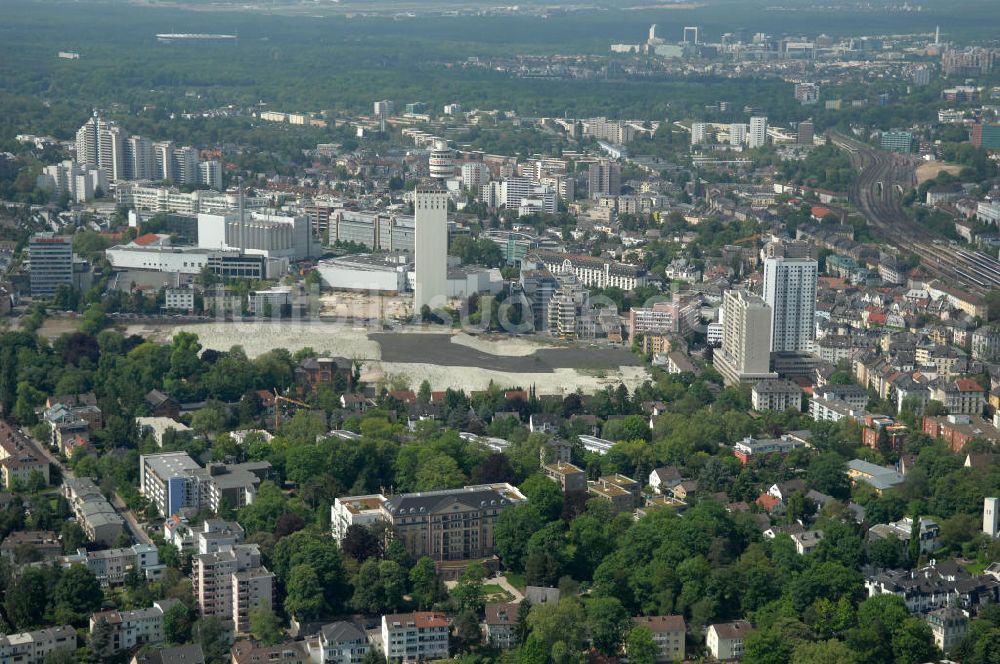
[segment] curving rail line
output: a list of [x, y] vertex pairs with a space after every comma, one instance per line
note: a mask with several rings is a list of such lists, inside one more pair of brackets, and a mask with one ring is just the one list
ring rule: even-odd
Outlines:
[[981, 294], [991, 289], [1000, 287], [1000, 261], [982, 252], [970, 251], [935, 238], [933, 234], [912, 220], [904, 210], [899, 192], [915, 186], [915, 160], [909, 156], [878, 151], [865, 144], [833, 132], [831, 142], [848, 154], [859, 173], [848, 193], [851, 201], [864, 216], [877, 235], [892, 244], [919, 257], [924, 268], [947, 283]]

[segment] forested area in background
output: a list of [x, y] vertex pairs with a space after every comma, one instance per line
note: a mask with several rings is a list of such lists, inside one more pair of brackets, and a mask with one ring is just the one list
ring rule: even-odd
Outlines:
[[[105, 4], [95, 13], [88, 3], [17, 3], [9, 6], [0, 29], [0, 80], [5, 93], [0, 99], [0, 139], [28, 131], [46, 131], [67, 139], [96, 105], [127, 116], [153, 105], [152, 119], [160, 123], [166, 115], [236, 103], [246, 105], [262, 101], [279, 110], [369, 112], [372, 100], [422, 101], [434, 108], [457, 100], [468, 108], [513, 108], [523, 115], [636, 117], [649, 119], [699, 117], [712, 121], [744, 120], [743, 106], [763, 108], [775, 122], [796, 121], [814, 113], [818, 129], [849, 120], [880, 126], [906, 125], [927, 115], [927, 103], [938, 93], [935, 86], [905, 98], [905, 83], [874, 81], [858, 91], [844, 90], [843, 98], [871, 98], [882, 90], [894, 93], [892, 104], [831, 112], [818, 107], [803, 110], [792, 98], [791, 85], [777, 80], [711, 78], [628, 80], [533, 80], [512, 78], [488, 68], [454, 66], [471, 56], [487, 59], [521, 53], [606, 53], [609, 42], [639, 40], [653, 21], [667, 34], [683, 25], [700, 24], [709, 34], [744, 27], [750, 30], [815, 29], [809, 14], [770, 12], [764, 25], [758, 9], [734, 2], [693, 11], [556, 13], [546, 20], [523, 16], [414, 18], [406, 19], [264, 16], [248, 12], [188, 12]], [[183, 31], [239, 33], [239, 45], [210, 43], [160, 44], [155, 39], [156, 32]], [[899, 15], [890, 21], [897, 33], [904, 23], [917, 30], [945, 17], [932, 11]], [[969, 3], [973, 9], [960, 17], [949, 9], [946, 25], [975, 27], [976, 3]], [[837, 34], [839, 17], [821, 13], [826, 34]], [[194, 126], [205, 143], [228, 138]], [[184, 121], [170, 121], [169, 136], [186, 134]], [[730, 113], [704, 110], [721, 100], [731, 101]], [[80, 51], [81, 60], [56, 59], [58, 50]], [[865, 31], [877, 30], [884, 18], [876, 14], [866, 20]], [[131, 132], [158, 133], [141, 125]]]

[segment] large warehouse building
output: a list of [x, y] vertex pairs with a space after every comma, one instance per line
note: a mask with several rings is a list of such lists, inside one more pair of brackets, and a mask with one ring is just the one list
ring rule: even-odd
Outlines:
[[371, 291], [386, 293], [399, 293], [407, 290], [407, 275], [412, 269], [412, 263], [408, 254], [397, 253], [393, 254], [356, 254], [320, 261], [317, 266], [323, 285], [334, 290]]

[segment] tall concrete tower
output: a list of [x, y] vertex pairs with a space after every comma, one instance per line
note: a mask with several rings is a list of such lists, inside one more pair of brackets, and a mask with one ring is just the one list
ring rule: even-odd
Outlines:
[[777, 377], [770, 370], [770, 331], [771, 309], [760, 297], [741, 290], [727, 290], [723, 298], [723, 332], [722, 347], [716, 350], [713, 357], [714, 366], [722, 375], [727, 386], [743, 382], [752, 382]]
[[454, 153], [449, 147], [447, 141], [439, 140], [434, 142], [432, 149], [429, 156], [429, 172], [431, 177], [440, 180], [448, 179], [454, 176]]
[[425, 305], [433, 308], [442, 306], [446, 303], [447, 273], [447, 215], [449, 195], [436, 187], [417, 188], [414, 199], [415, 217], [415, 267], [414, 308], [417, 313]]
[[815, 315], [818, 266], [817, 261], [810, 258], [775, 257], [764, 260], [764, 278], [763, 299], [771, 307], [771, 350], [775, 352], [812, 352], [815, 340]]

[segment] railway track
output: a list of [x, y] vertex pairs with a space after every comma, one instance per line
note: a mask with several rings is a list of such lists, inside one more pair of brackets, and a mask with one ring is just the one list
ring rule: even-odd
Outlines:
[[830, 134], [833, 144], [848, 153], [859, 174], [849, 191], [850, 200], [863, 215], [878, 236], [894, 246], [917, 255], [925, 269], [946, 283], [983, 295], [987, 291], [1000, 287], [1000, 261], [984, 253], [962, 249], [936, 237], [911, 219], [906, 213], [901, 202], [902, 193], [916, 185], [915, 172], [916, 161], [912, 157], [878, 151], [862, 143], [838, 134]]

